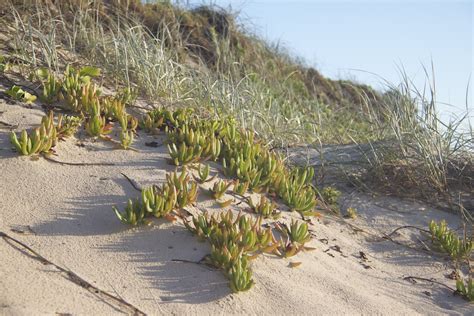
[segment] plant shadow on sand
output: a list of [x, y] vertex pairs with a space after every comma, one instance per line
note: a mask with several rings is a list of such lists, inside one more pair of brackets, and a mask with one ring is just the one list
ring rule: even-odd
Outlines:
[[128, 198], [140, 195], [123, 176], [119, 175], [116, 179], [104, 178], [99, 178], [98, 181], [113, 181], [123, 188], [125, 194], [116, 195], [112, 194], [106, 195], [92, 195], [81, 197], [76, 197], [65, 201], [68, 207], [60, 211], [56, 211], [57, 215], [54, 220], [46, 221], [32, 227], [32, 229], [40, 235], [67, 236], [83, 236], [108, 235], [124, 231], [127, 227], [118, 220], [115, 215], [112, 206], [116, 205], [119, 209], [123, 209]]
[[[180, 224], [155, 219], [151, 227], [141, 226], [133, 228], [120, 222], [115, 216], [111, 206], [116, 204], [121, 210], [125, 204], [127, 197], [138, 196], [138, 192], [132, 188], [125, 178], [114, 179], [125, 189], [126, 195], [100, 195], [81, 197], [72, 199], [66, 202], [70, 207], [59, 213], [54, 220], [41, 223], [31, 228], [39, 235], [56, 236], [93, 236], [118, 235], [113, 243], [102, 242], [98, 247], [101, 251], [125, 253], [138, 267], [122, 273], [138, 273], [139, 277], [144, 279], [144, 286], [148, 284], [157, 289], [162, 293], [159, 298], [151, 298], [157, 300], [161, 303], [178, 303], [197, 304], [215, 301], [230, 294], [227, 280], [219, 270], [215, 270], [203, 264], [197, 264], [201, 259], [210, 252], [209, 244], [200, 242]], [[179, 262], [183, 260], [191, 262]]]
[[9, 139], [10, 132], [9, 130], [5, 128], [6, 129], [0, 129], [0, 160], [2, 159], [6, 159], [18, 156], [18, 152], [17, 154], [12, 148], [12, 146]]
[[[223, 275], [221, 271], [213, 269], [204, 264], [197, 263], [210, 252], [209, 244], [199, 242], [183, 227], [177, 224], [167, 223], [163, 220], [156, 220], [154, 227], [140, 227], [135, 229], [121, 238], [120, 242], [100, 247], [102, 250], [113, 252], [124, 252], [129, 255], [130, 261], [141, 264], [138, 269], [139, 276], [147, 281], [143, 284], [149, 284], [153, 287], [159, 289], [162, 293], [159, 298], [161, 302], [175, 303], [198, 304], [215, 301], [230, 294], [230, 290], [228, 286], [228, 281]], [[190, 261], [181, 263], [179, 260]]]

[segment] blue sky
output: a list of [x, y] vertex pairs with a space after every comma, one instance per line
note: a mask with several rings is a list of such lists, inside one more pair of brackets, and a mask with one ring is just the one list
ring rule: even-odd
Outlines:
[[[252, 31], [271, 42], [279, 41], [285, 45], [293, 55], [302, 57], [308, 65], [314, 66], [324, 74], [332, 78], [354, 79], [358, 81], [380, 87], [380, 79], [365, 72], [374, 73], [395, 84], [400, 81], [399, 68], [403, 67], [410, 78], [422, 89], [425, 79], [422, 64], [429, 67], [433, 59], [439, 102], [453, 103], [454, 107], [442, 106], [445, 115], [453, 111], [459, 113], [466, 109], [465, 104], [466, 89], [473, 70], [473, 1], [390, 1], [288, 0], [213, 0], [212, 2], [227, 9], [230, 5], [233, 10], [240, 11], [240, 20]], [[211, 2], [199, 0], [182, 1], [192, 5]], [[474, 112], [473, 94], [471, 88], [469, 106]]]

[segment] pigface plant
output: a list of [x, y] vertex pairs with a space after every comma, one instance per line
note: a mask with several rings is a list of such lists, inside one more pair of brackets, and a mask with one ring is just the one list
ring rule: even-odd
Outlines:
[[111, 124], [106, 123], [106, 118], [103, 116], [101, 116], [100, 103], [97, 101], [92, 104], [91, 107], [92, 113], [86, 122], [85, 127], [86, 131], [90, 136], [97, 137], [101, 137], [106, 135], [112, 132], [112, 128]]
[[465, 284], [464, 279], [459, 278], [456, 282], [456, 292], [461, 295], [467, 300], [471, 302], [474, 302], [474, 283], [472, 278], [467, 279]]
[[53, 118], [53, 114], [51, 111], [49, 115], [43, 117], [40, 127], [33, 130], [29, 136], [26, 130], [22, 131], [19, 140], [17, 137], [16, 133], [12, 131], [10, 135], [10, 140], [13, 145], [18, 152], [22, 155], [28, 156], [41, 153], [49, 153], [52, 147], [54, 147], [58, 139], [57, 130], [54, 125]]
[[36, 100], [36, 96], [29, 93], [25, 91], [19, 87], [15, 85], [9, 89], [4, 92], [13, 99], [16, 100], [24, 102], [28, 104], [32, 104]]
[[147, 224], [150, 222], [145, 219], [145, 208], [141, 206], [140, 200], [136, 199], [129, 199], [127, 205], [123, 213], [118, 210], [114, 205], [113, 209], [116, 215], [122, 223], [128, 224], [134, 226], [141, 224]]
[[193, 181], [190, 181], [190, 177], [187, 172], [185, 168], [184, 168], [179, 176], [176, 172], [167, 175], [167, 185], [174, 187], [177, 193], [177, 202], [176, 207], [182, 208], [186, 206], [194, 203], [197, 199], [197, 183]]
[[222, 180], [218, 180], [220, 181], [216, 181], [211, 189], [209, 189], [211, 193], [213, 198], [217, 200], [221, 198], [232, 184], [231, 182], [226, 182]]
[[308, 231], [308, 226], [306, 222], [299, 222], [292, 220], [291, 225], [284, 225], [283, 227], [278, 224], [277, 225], [278, 230], [286, 237], [286, 243], [282, 240], [280, 243], [280, 252], [286, 257], [290, 257], [295, 255], [304, 248], [308, 250], [313, 249], [303, 246], [312, 238]]
[[46, 68], [40, 68], [36, 73], [37, 76], [41, 81], [43, 88], [42, 94], [40, 96], [40, 100], [48, 104], [52, 104], [54, 102], [58, 100], [59, 94], [61, 90], [62, 85], [61, 81], [56, 79], [54, 75]]
[[61, 94], [66, 103], [67, 109], [77, 112], [84, 111], [83, 106], [86, 102], [86, 107], [89, 112], [90, 104], [100, 93], [91, 82], [91, 78], [96, 77], [100, 75], [100, 69], [88, 66], [77, 70], [68, 65], [66, 68], [63, 81]]
[[244, 195], [248, 190], [249, 186], [249, 182], [240, 182], [240, 180], [238, 179], [233, 181], [233, 192], [239, 195], [244, 196]]
[[197, 145], [192, 146], [188, 146], [183, 142], [178, 147], [174, 144], [168, 146], [169, 153], [173, 162], [176, 166], [180, 166], [185, 165], [199, 161], [201, 157], [202, 150], [201, 146]]
[[58, 137], [59, 139], [63, 139], [71, 136], [75, 134], [75, 133], [83, 122], [83, 118], [69, 115], [64, 115], [60, 114], [59, 116], [58, 114], [57, 131]]
[[196, 168], [198, 171], [198, 177], [194, 176], [194, 178], [197, 182], [201, 184], [212, 181], [217, 175], [217, 174], [212, 177], [209, 177], [210, 173], [210, 168], [208, 164], [206, 164], [203, 168], [200, 163]]
[[248, 266], [248, 262], [246, 256], [241, 256], [235, 262], [232, 266], [229, 272], [230, 286], [231, 290], [235, 293], [244, 291], [248, 291], [254, 284], [252, 277], [252, 271]]
[[304, 169], [304, 170], [296, 169], [292, 170], [289, 174], [283, 173], [273, 179], [273, 185], [278, 196], [289, 206], [291, 211], [296, 211], [305, 216], [317, 214], [311, 210], [316, 206], [317, 201], [316, 198], [316, 193], [310, 184], [314, 174], [313, 168]]
[[177, 202], [177, 192], [175, 186], [165, 185], [161, 189], [153, 186], [143, 189], [141, 194], [142, 202], [144, 208], [147, 214], [151, 214], [156, 217], [159, 218], [167, 216], [176, 206]]
[[473, 248], [473, 244], [472, 240], [464, 240], [458, 237], [457, 234], [448, 228], [446, 223], [443, 219], [439, 224], [432, 220], [429, 225], [429, 229], [431, 234], [433, 244], [441, 251], [446, 253], [450, 255], [452, 259], [456, 260], [469, 259], [471, 253]]
[[269, 200], [264, 196], [262, 195], [258, 204], [254, 204], [251, 198], [247, 199], [249, 200], [249, 204], [252, 210], [257, 214], [261, 215], [265, 218], [274, 218], [274, 219], [278, 218], [281, 214], [277, 211], [277, 207], [275, 203], [274, 202]]

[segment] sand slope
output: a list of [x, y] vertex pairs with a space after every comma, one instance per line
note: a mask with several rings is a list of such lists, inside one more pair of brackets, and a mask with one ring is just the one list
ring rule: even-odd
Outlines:
[[[69, 269], [100, 289], [122, 298], [148, 314], [401, 314], [472, 314], [472, 306], [443, 287], [421, 282], [413, 284], [402, 278], [406, 276], [430, 277], [454, 287], [454, 282], [444, 276], [451, 272], [448, 262], [376, 237], [407, 224], [425, 227], [430, 219], [446, 219], [455, 227], [459, 224], [456, 216], [438, 211], [425, 209], [420, 205], [382, 198], [377, 199], [359, 194], [345, 195], [342, 207], [353, 206], [359, 210], [359, 219], [347, 221], [371, 233], [357, 232], [345, 223], [329, 216], [313, 221], [314, 238], [309, 244], [317, 250], [300, 254], [290, 260], [263, 255], [253, 262], [255, 287], [247, 293], [232, 294], [222, 273], [197, 264], [171, 261], [177, 259], [197, 261], [209, 252], [208, 244], [197, 241], [181, 224], [157, 220], [153, 226], [130, 229], [116, 219], [111, 207], [115, 204], [122, 207], [128, 198], [139, 194], [120, 173], [124, 173], [142, 186], [163, 181], [166, 173], [175, 169], [165, 161], [168, 156], [165, 146], [154, 148], [144, 146], [145, 142], [155, 141], [161, 143], [163, 139], [141, 134], [135, 146], [140, 152], [115, 150], [111, 144], [86, 138], [81, 133], [57, 146], [56, 160], [68, 162], [114, 162], [115, 166], [72, 166], [53, 163], [42, 158], [36, 161], [18, 155], [10, 149], [7, 128], [0, 128], [0, 230], [23, 242], [57, 265]], [[122, 307], [102, 301], [92, 293], [68, 280], [51, 265], [44, 265], [0, 238], [0, 314], [114, 314], [128, 311]], [[21, 104], [8, 104], [0, 100], [0, 120], [26, 129], [39, 123], [43, 112], [37, 108], [29, 109]], [[202, 194], [197, 209], [217, 210], [216, 206]], [[406, 242], [413, 240], [410, 231], [401, 231], [396, 240]], [[301, 261], [299, 268], [288, 268], [289, 261]], [[287, 220], [298, 215], [285, 213], [283, 220]], [[364, 253], [368, 260], [361, 259], [360, 252]]]

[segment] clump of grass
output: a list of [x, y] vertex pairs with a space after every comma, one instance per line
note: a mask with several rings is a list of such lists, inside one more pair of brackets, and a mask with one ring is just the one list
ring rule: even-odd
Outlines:
[[429, 78], [434, 78], [434, 74], [430, 75], [425, 69], [428, 86], [426, 90], [420, 91], [410, 80], [406, 75], [402, 73], [403, 81], [399, 86], [388, 85], [389, 91], [384, 95], [379, 110], [382, 114], [383, 120], [377, 119], [373, 115], [370, 119], [384, 135], [384, 141], [373, 145], [370, 153], [365, 155], [367, 161], [369, 165], [366, 184], [374, 183], [378, 189], [386, 189], [401, 195], [409, 195], [435, 202], [447, 203], [450, 209], [460, 211], [462, 202], [458, 204], [457, 197], [461, 192], [467, 193], [468, 199], [474, 188], [474, 171], [473, 136], [469, 121], [469, 113], [445, 123], [440, 117], [434, 79], [431, 83]]

